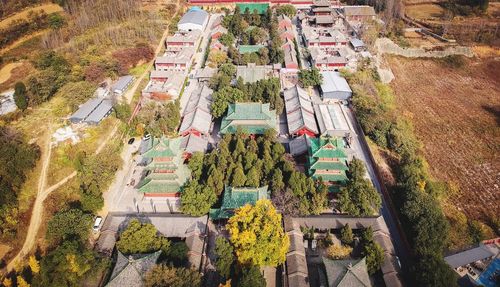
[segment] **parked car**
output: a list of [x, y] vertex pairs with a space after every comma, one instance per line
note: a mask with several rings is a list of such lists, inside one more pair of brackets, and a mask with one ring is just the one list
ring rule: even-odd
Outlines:
[[151, 135], [149, 134], [145, 134], [142, 139], [144, 141], [148, 141], [151, 137]]
[[95, 219], [93, 226], [93, 230], [94, 232], [98, 232], [101, 226], [101, 224], [103, 220], [104, 219], [100, 216], [97, 216]]
[[130, 145], [134, 143], [135, 139], [136, 138], [131, 138], [128, 140], [128, 144]]

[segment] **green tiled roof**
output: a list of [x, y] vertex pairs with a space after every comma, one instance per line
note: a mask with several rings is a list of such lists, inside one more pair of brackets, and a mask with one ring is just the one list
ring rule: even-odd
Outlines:
[[[180, 148], [180, 138], [176, 138], [170, 139], [163, 137], [159, 139], [153, 137], [151, 146], [149, 150], [143, 154], [143, 157], [153, 159], [144, 169], [152, 171], [139, 183], [138, 191], [142, 193], [164, 193], [181, 192], [182, 187], [189, 177], [190, 175], [190, 170], [184, 162]], [[174, 172], [172, 173], [158, 172], [163, 170], [169, 170]], [[159, 157], [163, 159], [158, 160]]]
[[315, 172], [314, 172], [310, 175], [315, 179], [323, 178], [321, 179], [324, 181], [339, 182], [344, 183], [348, 179], [345, 173], [346, 172], [341, 172], [341, 174], [318, 174]]
[[174, 180], [159, 180], [147, 178], [140, 184], [138, 191], [142, 193], [159, 193], [180, 192], [181, 187], [178, 181]]
[[258, 52], [260, 49], [266, 47], [262, 45], [240, 45], [238, 49], [241, 54], [250, 53]]
[[146, 170], [150, 170], [165, 169], [172, 170], [177, 169], [177, 163], [171, 161], [167, 162], [161, 162], [151, 161], [145, 168]]
[[[310, 138], [309, 141], [308, 153], [309, 153], [307, 166], [309, 175], [314, 178], [317, 179], [321, 177], [324, 182], [338, 182], [342, 184], [348, 180], [345, 171], [349, 169], [346, 164], [347, 156], [344, 151], [344, 143], [341, 138], [321, 137], [319, 138]], [[323, 173], [320, 171], [340, 171], [340, 174]], [[322, 160], [320, 160], [321, 158], [330, 159], [338, 159], [338, 162]]]
[[319, 170], [348, 170], [348, 168], [344, 160], [342, 160], [338, 162], [322, 161], [317, 160], [310, 165], [310, 169]]
[[[311, 157], [328, 158], [348, 158], [343, 150], [344, 146], [343, 140], [340, 138], [321, 137], [319, 138], [311, 138], [310, 141], [309, 153]], [[331, 147], [334, 149], [325, 148], [327, 147]]]
[[270, 196], [267, 185], [259, 188], [235, 188], [226, 186], [223, 197], [222, 204], [220, 209], [211, 209], [210, 214], [211, 218], [216, 219], [227, 218], [231, 216], [234, 209], [241, 207], [247, 204], [255, 204], [257, 200], [264, 199], [269, 199]]
[[144, 153], [143, 152], [143, 157], [149, 158], [160, 157], [173, 157], [180, 153], [180, 146], [181, 138], [175, 138], [171, 139], [164, 137], [158, 138], [153, 138], [150, 148]]
[[276, 116], [275, 112], [270, 110], [270, 104], [252, 103], [236, 103], [234, 104], [229, 104], [227, 115], [222, 119], [220, 131], [222, 134], [229, 133], [235, 133], [238, 127], [240, 127], [245, 131], [251, 134], [263, 134], [268, 129], [276, 129]]
[[250, 13], [253, 13], [254, 10], [258, 10], [256, 11], [260, 14], [264, 14], [268, 8], [269, 7], [269, 3], [239, 3], [235, 4], [240, 8], [240, 13], [243, 14], [248, 7]]

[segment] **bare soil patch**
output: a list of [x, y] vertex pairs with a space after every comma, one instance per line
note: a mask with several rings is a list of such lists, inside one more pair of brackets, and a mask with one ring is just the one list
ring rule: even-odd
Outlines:
[[405, 7], [405, 11], [408, 16], [412, 18], [420, 20], [429, 19], [439, 19], [443, 16], [444, 10], [440, 5], [436, 4], [420, 4], [418, 5], [413, 5]]
[[457, 195], [452, 195], [449, 201], [471, 218], [484, 220], [488, 213], [500, 214], [500, 62], [499, 58], [473, 59], [464, 59], [465, 63], [461, 68], [451, 68], [439, 60], [425, 59], [408, 59], [400, 57], [390, 57], [388, 61], [396, 77], [392, 84], [395, 91], [398, 109], [413, 120], [417, 135], [424, 145], [423, 151], [429, 163], [431, 172], [437, 179], [448, 181], [458, 185], [459, 191]]
[[42, 10], [46, 12], [45, 13], [49, 14], [63, 11], [63, 8], [56, 4], [55, 4], [49, 3], [51, 4], [46, 4], [26, 9], [0, 21], [0, 29], [3, 29], [9, 26], [12, 21], [17, 20], [26, 19], [30, 12], [38, 12]]
[[7, 81], [11, 76], [11, 72], [16, 68], [22, 65], [22, 62], [16, 62], [14, 63], [9, 63], [0, 69], [0, 84], [1, 84]]

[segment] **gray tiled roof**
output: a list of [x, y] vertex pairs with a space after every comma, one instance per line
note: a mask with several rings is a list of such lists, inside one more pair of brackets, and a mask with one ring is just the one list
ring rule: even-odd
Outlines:
[[367, 269], [366, 263], [364, 258], [360, 260], [331, 260], [323, 257], [323, 263], [324, 263], [328, 279], [328, 286], [333, 287], [363, 287], [361, 286], [372, 287]]
[[124, 91], [128, 85], [132, 82], [134, 77], [130, 75], [126, 75], [128, 76], [123, 76], [119, 78], [117, 82], [113, 85], [112, 90], [113, 91], [117, 90]]
[[103, 99], [101, 98], [93, 98], [91, 99], [90, 99], [79, 107], [79, 108], [70, 118], [70, 120], [75, 121], [80, 121], [85, 119], [92, 111], [96, 109], [97, 106], [101, 103]]
[[181, 148], [183, 148], [186, 152], [190, 153], [199, 152], [206, 152], [208, 145], [208, 140], [192, 134], [190, 134], [182, 138], [181, 143]]
[[178, 24], [184, 24], [191, 23], [199, 25], [203, 25], [208, 17], [208, 13], [206, 11], [202, 10], [190, 10], [186, 13], [185, 13], [179, 21]]
[[292, 139], [289, 143], [290, 150], [290, 154], [293, 156], [297, 156], [306, 153], [308, 149], [308, 139], [306, 135], [305, 135]]
[[285, 106], [287, 115], [287, 120], [289, 132], [292, 134], [296, 133], [298, 130], [304, 127], [316, 134], [318, 133], [318, 130], [314, 116], [314, 111], [312, 103], [306, 91], [296, 85], [293, 87], [284, 91]]
[[180, 127], [179, 132], [181, 134], [192, 129], [193, 129], [203, 134], [209, 134], [212, 119], [212, 115], [208, 112], [207, 112], [200, 108], [196, 108], [195, 110], [190, 113], [186, 114], [183, 119]]
[[473, 262], [487, 258], [495, 255], [491, 250], [483, 246], [480, 246], [455, 254], [448, 256], [444, 258], [447, 263], [453, 268], [455, 268], [469, 264]]
[[340, 77], [340, 73], [332, 71], [323, 71], [325, 72], [321, 72], [321, 73], [323, 77], [323, 82], [321, 85], [321, 89], [324, 93], [338, 91], [352, 92], [346, 80], [341, 75]]
[[335, 103], [333, 104], [328, 104], [314, 105], [314, 108], [320, 129], [321, 134], [327, 134], [332, 135], [340, 133], [349, 133], [352, 129], [344, 110], [340, 103]]
[[155, 265], [157, 260], [161, 253], [161, 251], [157, 251], [157, 252], [149, 254], [139, 254], [126, 256], [119, 251], [118, 254], [117, 261], [113, 270], [110, 280], [106, 286], [109, 287], [141, 286], [143, 285], [143, 280], [145, 273], [151, 269]]
[[103, 100], [100, 105], [98, 105], [92, 113], [88, 115], [88, 116], [85, 120], [85, 122], [94, 123], [99, 123], [111, 110], [113, 106], [111, 100]]

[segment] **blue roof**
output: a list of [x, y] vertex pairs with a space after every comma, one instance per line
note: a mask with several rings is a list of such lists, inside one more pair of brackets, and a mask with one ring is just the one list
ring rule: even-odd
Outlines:
[[[477, 283], [482, 285], [486, 287], [494, 287], [498, 286], [494, 278], [498, 278], [500, 271], [500, 258], [496, 258], [489, 264], [487, 268], [479, 277], [476, 281]], [[498, 275], [494, 276], [495, 272]]]

